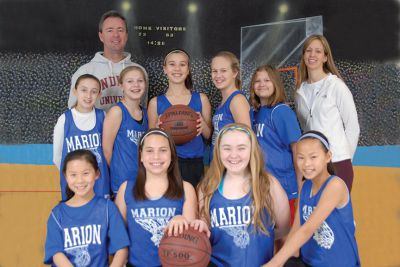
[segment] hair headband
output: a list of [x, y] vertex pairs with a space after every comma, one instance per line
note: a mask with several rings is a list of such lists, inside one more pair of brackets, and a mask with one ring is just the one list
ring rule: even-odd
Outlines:
[[245, 133], [251, 138], [251, 133], [245, 128], [241, 126], [237, 125], [231, 125], [233, 126], [224, 127], [219, 133], [219, 137], [223, 137], [222, 136], [225, 132], [233, 130], [237, 130]]
[[298, 139], [297, 143], [298, 142], [304, 139], [309, 138], [313, 138], [317, 139], [324, 145], [327, 150], [330, 150], [330, 147], [328, 143], [324, 138], [317, 134], [313, 133], [307, 133], [303, 135]]
[[168, 52], [164, 59], [164, 65], [166, 62], [166, 60], [169, 55], [175, 53], [181, 53], [185, 54], [188, 58], [189, 60], [190, 58], [190, 57], [188, 53], [181, 49], [173, 49], [175, 50], [170, 50], [172, 51]]
[[158, 130], [153, 130], [146, 133], [146, 134], [142, 136], [140, 143], [140, 146], [142, 146], [147, 136], [154, 134], [158, 134], [163, 136], [167, 138], [168, 140], [169, 138], [169, 137], [164, 131]]

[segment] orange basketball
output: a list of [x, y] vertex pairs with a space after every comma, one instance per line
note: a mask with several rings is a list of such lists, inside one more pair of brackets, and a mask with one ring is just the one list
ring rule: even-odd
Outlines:
[[197, 124], [198, 114], [194, 110], [189, 107], [185, 105], [172, 105], [161, 115], [160, 120], [163, 123], [159, 126], [169, 133], [173, 138], [176, 144], [180, 145], [188, 142], [195, 138], [197, 134], [197, 130], [196, 126]]
[[158, 251], [159, 257], [163, 267], [177, 267], [182, 266], [201, 267], [207, 267], [210, 260], [211, 254], [211, 247], [210, 242], [208, 238], [204, 232], [200, 232], [190, 227], [190, 228], [178, 236], [169, 236], [165, 235], [160, 242]]

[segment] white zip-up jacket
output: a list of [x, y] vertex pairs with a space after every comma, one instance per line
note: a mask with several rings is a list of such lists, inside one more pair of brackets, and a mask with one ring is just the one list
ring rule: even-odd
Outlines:
[[73, 94], [75, 83], [79, 76], [86, 74], [92, 74], [100, 80], [101, 86], [101, 95], [95, 106], [100, 109], [107, 111], [118, 102], [122, 99], [123, 93], [118, 81], [120, 73], [125, 67], [134, 65], [141, 67], [145, 71], [147, 80], [147, 74], [144, 68], [140, 65], [132, 62], [130, 53], [124, 52], [124, 59], [119, 62], [115, 63], [104, 57], [102, 52], [97, 52], [92, 60], [88, 63], [81, 66], [73, 75], [71, 81], [71, 88], [68, 103], [68, 107], [71, 108], [76, 104], [76, 98]]
[[312, 106], [308, 102], [304, 92], [305, 88], [305, 81], [296, 92], [295, 98], [297, 115], [303, 131], [315, 130], [323, 133], [328, 139], [333, 156], [331, 162], [336, 162], [353, 158], [358, 142], [360, 131], [357, 113], [352, 94], [344, 82], [335, 75], [329, 74], [324, 82], [322, 83], [321, 88], [315, 97]]

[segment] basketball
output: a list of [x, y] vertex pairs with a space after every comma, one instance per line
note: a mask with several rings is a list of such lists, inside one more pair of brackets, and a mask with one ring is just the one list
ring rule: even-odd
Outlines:
[[197, 124], [198, 114], [194, 110], [189, 107], [185, 105], [172, 105], [161, 115], [160, 120], [163, 123], [159, 126], [173, 137], [175, 144], [180, 145], [188, 142], [195, 138], [197, 134], [197, 130], [196, 126]]
[[211, 251], [211, 247], [210, 242], [207, 236], [204, 232], [199, 232], [191, 227], [187, 230], [184, 230], [183, 234], [176, 236], [169, 236], [165, 235], [160, 242], [158, 251], [159, 257], [163, 267], [189, 266], [194, 267], [206, 267], [210, 261]]

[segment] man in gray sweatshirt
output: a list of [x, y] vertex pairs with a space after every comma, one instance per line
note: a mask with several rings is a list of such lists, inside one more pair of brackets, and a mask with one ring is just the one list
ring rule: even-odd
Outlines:
[[92, 60], [82, 66], [73, 74], [71, 82], [71, 89], [68, 102], [68, 107], [70, 108], [74, 106], [76, 102], [76, 98], [73, 94], [73, 92], [77, 78], [83, 74], [91, 74], [95, 76], [100, 80], [101, 86], [101, 93], [100, 97], [96, 103], [96, 107], [107, 111], [118, 102], [122, 99], [123, 92], [119, 85], [118, 79], [121, 71], [127, 66], [136, 65], [143, 68], [146, 74], [146, 72], [143, 67], [131, 61], [131, 54], [124, 51], [128, 38], [128, 29], [125, 17], [118, 12], [113, 10], [103, 13], [99, 23], [99, 38], [104, 46], [104, 52], [97, 52]]

